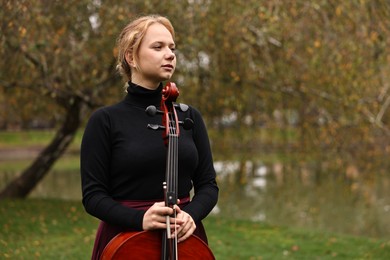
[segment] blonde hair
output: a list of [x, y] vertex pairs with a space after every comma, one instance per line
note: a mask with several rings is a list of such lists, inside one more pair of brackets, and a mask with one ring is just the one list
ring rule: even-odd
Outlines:
[[126, 60], [126, 53], [130, 52], [130, 54], [134, 62], [136, 67], [138, 67], [138, 50], [147, 30], [151, 25], [155, 23], [159, 23], [166, 27], [171, 34], [173, 39], [175, 38], [175, 34], [174, 29], [170, 21], [165, 17], [158, 15], [150, 15], [144, 16], [138, 18], [126, 25], [120, 34], [117, 40], [117, 49], [118, 51], [117, 64], [116, 68], [123, 77], [127, 76], [128, 80], [131, 80], [131, 67]]

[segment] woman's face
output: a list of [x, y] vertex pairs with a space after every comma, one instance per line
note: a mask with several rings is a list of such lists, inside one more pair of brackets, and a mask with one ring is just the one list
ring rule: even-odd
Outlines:
[[132, 82], [149, 89], [156, 89], [161, 81], [170, 79], [175, 70], [176, 64], [176, 58], [174, 52], [175, 48], [175, 44], [171, 34], [166, 27], [158, 23], [153, 23], [147, 30], [138, 50], [138, 69], [134, 68], [132, 63], [130, 63], [132, 67]]

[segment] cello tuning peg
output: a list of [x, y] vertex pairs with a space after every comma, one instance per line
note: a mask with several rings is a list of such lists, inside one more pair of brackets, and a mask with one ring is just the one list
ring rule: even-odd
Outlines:
[[176, 104], [178, 103], [174, 104], [175, 107], [180, 109], [182, 112], [186, 112], [188, 110], [189, 106], [185, 104], [180, 103]]
[[149, 124], [148, 123], [147, 128], [154, 130], [161, 130], [165, 129], [165, 127], [160, 125], [154, 124]]
[[185, 122], [181, 121], [180, 120], [179, 124], [182, 125], [185, 130], [189, 130], [193, 128], [194, 124], [193, 120], [189, 118], [187, 118], [183, 121]]
[[157, 114], [162, 114], [163, 112], [157, 109], [156, 106], [151, 105], [147, 107], [145, 111], [149, 116], [155, 116]]

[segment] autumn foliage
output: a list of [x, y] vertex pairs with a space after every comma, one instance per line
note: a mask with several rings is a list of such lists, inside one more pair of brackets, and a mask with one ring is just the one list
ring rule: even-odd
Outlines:
[[170, 18], [177, 31], [177, 46], [178, 68], [174, 79], [184, 95], [180, 101], [189, 103], [199, 108], [206, 118], [210, 131], [217, 130], [215, 142], [229, 145], [232, 150], [241, 146], [252, 153], [262, 144], [275, 144], [274, 135], [261, 136], [260, 131], [281, 131], [284, 145], [275, 148], [298, 151], [346, 153], [353, 158], [360, 151], [373, 155], [384, 155], [390, 151], [390, 3], [386, 1], [307, 1], [303, 0], [267, 1], [212, 0], [178, 1], [135, 0], [115, 2], [104, 0], [78, 0], [62, 1], [40, 0], [2, 0], [0, 8], [1, 21], [0, 46], [1, 59], [0, 64], [0, 129], [28, 128], [40, 126], [60, 128], [69, 116], [78, 118], [76, 129], [83, 124], [87, 115], [98, 106], [115, 102], [123, 95], [123, 83], [115, 71], [115, 40], [122, 27], [131, 19], [141, 14], [158, 13]]

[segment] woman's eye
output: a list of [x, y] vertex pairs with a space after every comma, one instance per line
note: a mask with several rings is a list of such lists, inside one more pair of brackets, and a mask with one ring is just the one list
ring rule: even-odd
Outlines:
[[160, 45], [156, 45], [151, 47], [156, 50], [160, 50], [162, 47]]

